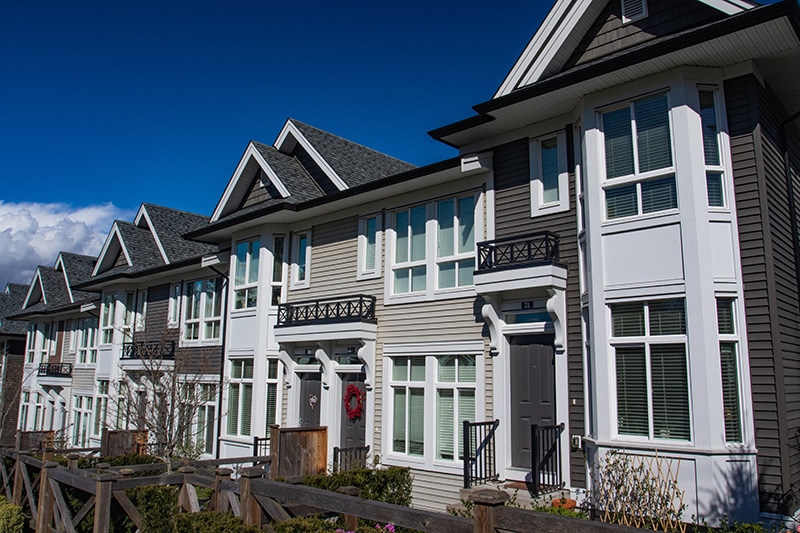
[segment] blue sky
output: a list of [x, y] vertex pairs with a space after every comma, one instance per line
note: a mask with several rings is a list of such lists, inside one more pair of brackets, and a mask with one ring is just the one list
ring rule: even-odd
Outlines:
[[[210, 215], [250, 138], [271, 145], [288, 116], [421, 166], [456, 155], [454, 150], [429, 138], [426, 131], [472, 115], [471, 106], [490, 98], [550, 8], [549, 2], [507, 0], [450, 2], [410, 1], [402, 3], [366, 2], [192, 2], [45, 2], [4, 2], [0, 10], [0, 191], [0, 279], [27, 282], [33, 270], [11, 261], [19, 255], [51, 266], [59, 249], [96, 254], [97, 241], [57, 224], [77, 221], [105, 236], [113, 218], [130, 219], [141, 202], [149, 202]], [[75, 218], [77, 212], [93, 213], [87, 220]], [[44, 229], [51, 229], [44, 239], [35, 238]]]

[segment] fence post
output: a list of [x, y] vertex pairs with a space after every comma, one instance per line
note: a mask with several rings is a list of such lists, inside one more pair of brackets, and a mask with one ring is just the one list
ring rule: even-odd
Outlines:
[[116, 474], [101, 474], [96, 477], [96, 488], [94, 508], [94, 522], [93, 533], [105, 533], [109, 531], [112, 494], [112, 486], [113, 482], [116, 478]]
[[75, 453], [68, 455], [68, 469], [73, 470], [77, 469], [78, 467], [78, 461], [82, 455]]
[[261, 526], [261, 508], [251, 492], [251, 479], [263, 478], [265, 472], [263, 468], [259, 467], [251, 467], [243, 470], [239, 479], [241, 519], [244, 521], [245, 525], [253, 525], [259, 527]]
[[470, 448], [471, 450], [469, 435], [469, 420], [463, 420], [463, 438], [462, 442], [463, 462], [463, 488], [468, 489], [471, 487], [470, 477], [471, 457]]
[[280, 426], [276, 424], [272, 424], [270, 427], [270, 449], [271, 461], [269, 471], [269, 479], [273, 479], [273, 480], [279, 476], [280, 464], [279, 454], [280, 434]]
[[58, 463], [52, 462], [53, 454], [52, 448], [44, 450], [42, 459], [43, 465], [40, 472], [39, 483], [39, 493], [36, 522], [36, 526], [37, 531], [48, 531], [52, 525], [53, 517], [53, 504], [54, 500], [51, 488], [49, 482], [49, 470], [58, 466]]
[[14, 480], [12, 496], [12, 503], [15, 505], [20, 506], [22, 501], [24, 488], [23, 473], [23, 469], [26, 469], [25, 464], [21, 461], [22, 453], [17, 450], [16, 462], [14, 468]]
[[216, 469], [215, 473], [214, 492], [215, 503], [214, 504], [213, 510], [220, 512], [227, 512], [229, 507], [229, 502], [221, 487], [222, 483], [231, 479], [232, 469], [222, 467]]
[[507, 493], [499, 490], [487, 489], [479, 489], [470, 493], [468, 497], [469, 501], [473, 502], [474, 526], [474, 533], [495, 533], [495, 512], [496, 508], [504, 505], [509, 498]]
[[[353, 531], [357, 529], [358, 525], [358, 516], [344, 514], [344, 529], [348, 531]], [[337, 493], [343, 494], [349, 496], [357, 497], [361, 492], [359, 488], [354, 486], [343, 486], [336, 490]]]

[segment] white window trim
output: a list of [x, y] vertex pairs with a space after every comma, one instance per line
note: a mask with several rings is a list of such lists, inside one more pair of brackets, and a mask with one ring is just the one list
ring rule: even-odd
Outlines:
[[[257, 309], [259, 301], [263, 296], [259, 287], [260, 272], [256, 272], [256, 280], [253, 282], [248, 281], [251, 276], [253, 257], [258, 253], [258, 269], [261, 270], [262, 256], [261, 258], [262, 239], [260, 235], [253, 235], [252, 237], [237, 240], [231, 251], [231, 280], [232, 290], [230, 291], [230, 308], [232, 313], [244, 313], [253, 312]], [[248, 243], [248, 252], [245, 260], [246, 262], [244, 277], [246, 281], [238, 286], [236, 283], [236, 272], [238, 265], [237, 247], [243, 243]], [[240, 308], [236, 308], [236, 302], [237, 292], [244, 290], [249, 293], [250, 289], [256, 289], [256, 302], [254, 306], [246, 306], [247, 300], [245, 296], [245, 306]], [[257, 250], [249, 250], [255, 241], [258, 241], [259, 245]]]
[[141, 332], [145, 330], [146, 325], [146, 321], [148, 298], [148, 289], [139, 289], [136, 294], [136, 298], [134, 318], [133, 319], [134, 323], [133, 327], [136, 332]]
[[[76, 366], [83, 367], [93, 366], [96, 363], [99, 337], [99, 330], [96, 318], [85, 318], [77, 321], [77, 328], [75, 331], [75, 335], [78, 342], [75, 361], [76, 361]], [[87, 337], [90, 330], [94, 330], [94, 342], [87, 342]], [[86, 361], [80, 360], [85, 355]]]
[[[530, 164], [531, 218], [569, 210], [569, 173], [567, 157], [566, 132], [560, 131], [553, 134], [542, 136], [535, 139], [529, 141]], [[558, 160], [558, 191], [559, 197], [556, 202], [544, 203], [544, 189], [542, 176], [541, 153], [541, 142], [554, 138], [557, 142]]]
[[[382, 270], [382, 242], [383, 240], [382, 213], [375, 213], [375, 214], [359, 218], [358, 224], [358, 248], [357, 259], [358, 263], [357, 272], [357, 281], [380, 278]], [[368, 220], [375, 218], [376, 222], [375, 251], [375, 264], [373, 269], [367, 269], [365, 265], [366, 261]]]
[[[741, 436], [741, 441], [728, 441], [723, 431], [723, 440], [727, 448], [740, 449], [749, 441], [745, 415], [747, 408], [743, 401], [746, 393], [743, 387], [743, 373], [748, 367], [743, 365], [743, 347], [740, 333], [745, 326], [739, 318], [743, 316], [740, 307], [740, 298], [738, 294], [717, 292], [715, 296], [715, 301], [722, 299], [732, 299], [732, 322], [734, 329], [734, 333], [719, 333], [719, 324], [717, 324], [718, 338], [718, 344], [730, 343], [735, 345], [735, 356], [739, 417], [739, 429]], [[724, 397], [721, 405], [725, 408]], [[721, 349], [719, 354], [721, 366]], [[723, 429], [724, 427], [724, 412], [723, 414]]]
[[180, 282], [170, 284], [170, 292], [168, 308], [167, 323], [167, 327], [171, 329], [178, 328], [180, 325], [181, 320], [180, 320], [182, 288], [182, 283]]
[[[116, 293], [107, 293], [103, 295], [99, 325], [99, 332], [100, 336], [99, 345], [110, 345], [114, 343], [115, 331], [117, 314], [119, 306], [117, 301], [117, 297]], [[107, 335], [110, 340], [105, 340]], [[108, 322], [106, 324], [106, 318], [108, 318]], [[108, 310], [110, 307], [110, 313]]]
[[[726, 138], [727, 126], [725, 116], [721, 111], [724, 107], [720, 87], [716, 85], [702, 84], [698, 84], [696, 89], [698, 101], [698, 116], [699, 114], [699, 98], [700, 92], [710, 92], [713, 94], [717, 128], [717, 147], [719, 154], [719, 165], [710, 165], [705, 163], [705, 159], [703, 156], [703, 162], [706, 176], [710, 173], [719, 173], [721, 177], [722, 196], [723, 206], [711, 206], [707, 195], [706, 202], [709, 212], [718, 212], [729, 213], [731, 204], [730, 199], [732, 188], [730, 181], [731, 172], [728, 171], [728, 155], [725, 149], [727, 145]], [[701, 136], [700, 143], [704, 142]], [[708, 190], [706, 186], [706, 195], [708, 194]]]
[[[214, 277], [194, 280], [184, 282], [184, 288], [182, 296], [183, 303], [180, 307], [183, 312], [180, 316], [180, 346], [188, 346], [221, 345], [222, 341], [222, 332], [224, 325], [222, 318], [222, 304], [221, 299], [225, 297], [225, 292], [223, 289], [223, 281], [221, 276], [212, 276]], [[186, 289], [188, 285], [193, 284], [198, 281], [202, 282], [204, 290], [200, 292], [199, 310], [200, 314], [197, 318], [187, 319], [185, 313], [189, 308], [189, 301], [190, 291]], [[205, 290], [205, 284], [211, 280], [216, 280], [216, 291], [217, 298], [220, 302], [220, 314], [216, 316], [205, 317], [207, 294]], [[219, 322], [219, 337], [213, 338], [205, 338], [205, 325], [210, 322]], [[193, 323], [198, 325], [198, 339], [188, 339], [185, 337], [187, 323]]]
[[[300, 290], [310, 288], [312, 247], [312, 231], [310, 230], [300, 231], [292, 234], [291, 267], [290, 290]], [[304, 258], [299, 258], [299, 241], [302, 236], [306, 236], [306, 249]], [[298, 279], [300, 261], [304, 261], [304, 279]]]
[[[224, 400], [225, 418], [224, 428], [226, 436], [235, 439], [252, 439], [253, 429], [253, 405], [255, 398], [255, 357], [242, 357], [240, 358], [230, 358], [228, 370], [228, 382], [225, 388]], [[241, 392], [244, 384], [251, 385], [250, 427], [249, 434], [243, 434], [241, 430], [242, 426], [243, 396]], [[229, 431], [230, 423], [229, 419], [231, 412], [229, 408], [230, 404], [230, 394], [231, 386], [235, 384], [239, 386], [239, 393], [238, 404], [236, 408], [237, 418], [237, 426], [235, 434]], [[244, 369], [244, 362], [249, 361], [253, 366], [253, 377], [247, 378], [234, 378], [232, 375], [233, 363], [241, 361]]]
[[[108, 408], [110, 396], [110, 380], [97, 380], [94, 404], [94, 411], [92, 421], [91, 435], [95, 437], [102, 435], [103, 429], [107, 428], [108, 412]], [[102, 410], [102, 418], [98, 421], [97, 416], [98, 410]], [[100, 384], [105, 382], [105, 391], [101, 391]]]

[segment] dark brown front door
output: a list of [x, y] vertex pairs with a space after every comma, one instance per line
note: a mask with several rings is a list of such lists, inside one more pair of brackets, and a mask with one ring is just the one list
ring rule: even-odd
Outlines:
[[[341, 429], [339, 445], [340, 448], [346, 448], [361, 447], [365, 446], [366, 413], [365, 410], [360, 417], [354, 419], [350, 419], [344, 401], [342, 401], [340, 418], [341, 422]], [[365, 374], [361, 373], [353, 373], [349, 374], [340, 374], [342, 385], [342, 396], [344, 397], [350, 384], [355, 385], [361, 392], [363, 400], [363, 408], [366, 409], [366, 389], [364, 384]], [[355, 399], [352, 399], [350, 404], [355, 406]]]
[[315, 427], [320, 425], [321, 380], [321, 375], [318, 373], [304, 373], [299, 374], [300, 382], [300, 407], [299, 411], [300, 415], [299, 421], [299, 426], [304, 427]]
[[531, 468], [531, 424], [555, 425], [555, 359], [552, 335], [512, 336], [510, 344], [511, 410], [511, 430], [512, 466], [527, 469]]

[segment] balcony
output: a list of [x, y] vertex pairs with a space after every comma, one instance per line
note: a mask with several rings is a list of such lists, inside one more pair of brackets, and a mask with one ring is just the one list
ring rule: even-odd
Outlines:
[[69, 378], [71, 375], [73, 365], [69, 363], [41, 363], [38, 368], [38, 376], [41, 377]]
[[129, 342], [123, 343], [121, 359], [134, 360], [141, 360], [174, 359], [175, 355], [175, 341], [148, 341], [146, 342]]
[[277, 327], [338, 322], [361, 322], [376, 323], [375, 313], [376, 297], [361, 295], [347, 296], [321, 299], [279, 305]]
[[549, 231], [544, 231], [478, 243], [478, 263], [474, 278], [476, 289], [479, 294], [486, 294], [525, 289], [548, 288], [565, 288], [567, 272], [566, 266], [560, 262], [559, 235]]

